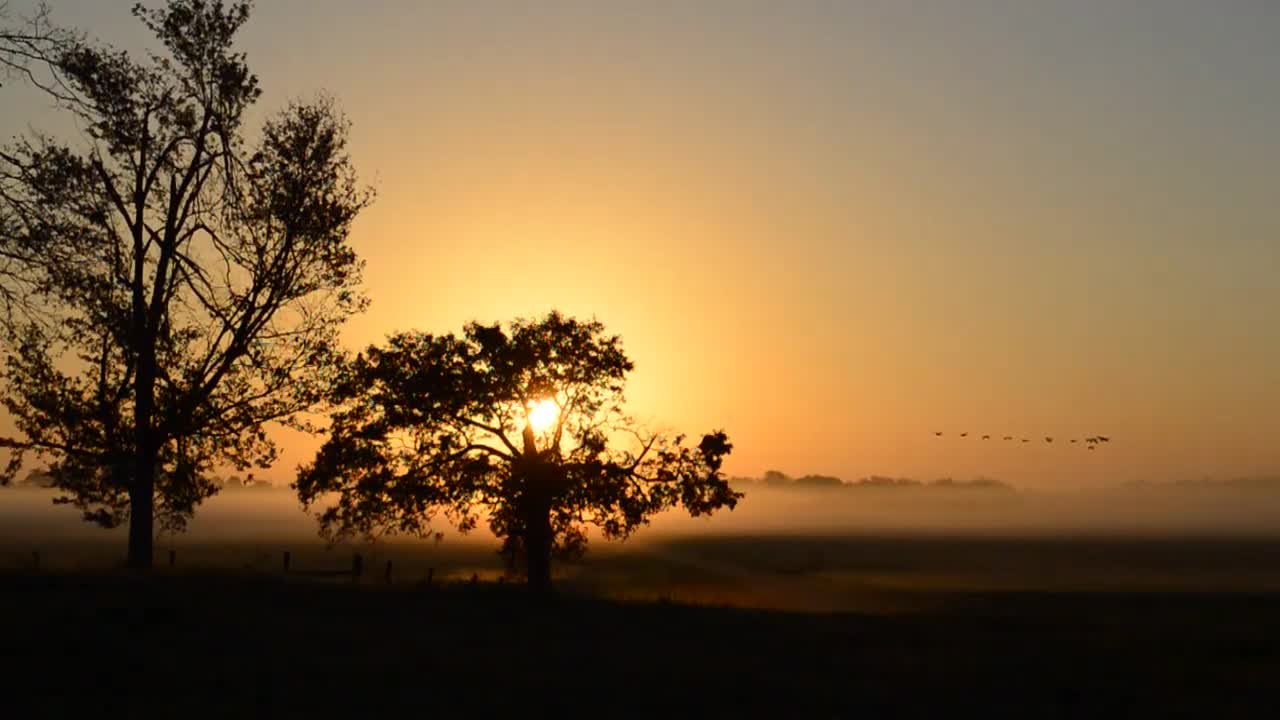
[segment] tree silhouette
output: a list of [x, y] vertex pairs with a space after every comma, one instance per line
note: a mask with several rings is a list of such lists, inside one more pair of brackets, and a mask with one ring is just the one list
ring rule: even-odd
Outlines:
[[794, 483], [797, 487], [804, 488], [838, 488], [843, 486], [843, 482], [840, 478], [833, 476], [827, 476], [812, 474], [796, 478]]
[[762, 481], [765, 485], [774, 486], [782, 486], [791, 484], [793, 480], [790, 476], [783, 472], [778, 470], [767, 470], [762, 477]]
[[39, 72], [39, 68], [48, 65], [54, 53], [76, 39], [72, 34], [53, 25], [50, 21], [50, 12], [46, 3], [39, 3], [33, 12], [26, 17], [16, 18], [10, 14], [8, 0], [0, 0], [0, 83], [9, 77], [17, 76], [53, 92], [53, 89]]
[[[469, 323], [461, 336], [412, 332], [391, 336], [383, 347], [371, 347], [349, 364], [333, 399], [337, 404], [330, 435], [312, 463], [300, 468], [295, 487], [308, 506], [336, 498], [320, 515], [322, 532], [331, 538], [391, 531], [426, 536], [439, 513], [467, 532], [485, 515], [511, 566], [525, 570], [530, 586], [545, 590], [551, 583], [551, 557], [575, 556], [585, 550], [587, 525], [598, 527], [606, 538], [624, 538], [657, 512], [680, 505], [695, 516], [734, 506], [741, 494], [731, 490], [719, 468], [732, 447], [723, 431], [704, 435], [696, 446], [685, 445], [684, 436], [650, 432], [622, 412], [625, 375], [634, 368], [617, 336], [608, 336], [599, 321], [579, 321], [554, 312], [538, 320], [516, 320], [507, 327]], [[548, 401], [554, 403], [554, 416], [536, 416]]]
[[[9, 80], [18, 78], [51, 94], [58, 96], [59, 90], [49, 72], [58, 52], [65, 50], [78, 39], [70, 32], [54, 26], [50, 19], [50, 10], [45, 3], [39, 3], [29, 15], [18, 16], [10, 11], [8, 0], [0, 0], [0, 88]], [[27, 298], [28, 280], [24, 273], [20, 255], [15, 258], [15, 248], [0, 243], [0, 321], [11, 320]], [[0, 237], [14, 234], [13, 219], [0, 209]]]
[[52, 96], [83, 130], [83, 137], [65, 144], [38, 133], [0, 151], [0, 249], [25, 301], [5, 326], [4, 402], [22, 435], [1, 442], [14, 450], [6, 477], [17, 473], [27, 452], [44, 457], [65, 501], [81, 507], [87, 519], [111, 526], [129, 519], [129, 565], [144, 568], [151, 565], [154, 520], [180, 528], [201, 501], [218, 490], [210, 471], [218, 464], [267, 467], [277, 453], [263, 426], [272, 421], [307, 429], [299, 414], [315, 405], [338, 366], [337, 332], [343, 320], [366, 304], [358, 288], [361, 264], [346, 240], [350, 223], [371, 198], [358, 184], [345, 150], [348, 127], [329, 100], [294, 104], [270, 119], [252, 143], [245, 137], [244, 116], [260, 96], [258, 81], [232, 42], [249, 15], [249, 1], [173, 0], [160, 10], [132, 10], [166, 49], [137, 62], [126, 53], [76, 40], [59, 47], [50, 60], [58, 85]]

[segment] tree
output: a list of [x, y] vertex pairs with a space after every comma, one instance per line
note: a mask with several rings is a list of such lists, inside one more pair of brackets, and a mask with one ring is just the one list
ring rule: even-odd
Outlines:
[[11, 16], [8, 0], [0, 0], [0, 81], [10, 76], [19, 76], [52, 92], [53, 87], [45, 83], [36, 68], [47, 65], [57, 49], [75, 40], [70, 33], [54, 26], [50, 21], [50, 11], [45, 3], [38, 4], [30, 16], [16, 20]]
[[86, 518], [110, 526], [129, 521], [129, 565], [150, 567], [155, 520], [179, 529], [201, 501], [216, 492], [215, 466], [267, 467], [278, 452], [265, 427], [273, 422], [309, 430], [300, 413], [316, 405], [338, 366], [337, 329], [367, 302], [358, 288], [362, 265], [348, 242], [349, 226], [372, 197], [356, 180], [346, 150], [347, 124], [328, 99], [293, 104], [267, 121], [254, 143], [245, 137], [244, 116], [260, 95], [258, 82], [232, 41], [251, 13], [248, 1], [172, 0], [162, 9], [132, 10], [165, 47], [140, 62], [123, 52], [78, 41], [59, 48], [52, 60], [60, 90], [52, 96], [85, 130], [79, 144], [63, 144], [45, 135], [23, 138], [0, 153], [0, 245], [10, 269], [21, 279], [22, 311], [4, 327], [3, 402], [21, 435], [1, 442], [14, 450], [6, 475], [10, 479], [30, 452], [47, 460], [65, 501], [82, 508]]
[[551, 556], [576, 556], [585, 550], [587, 526], [597, 527], [606, 538], [624, 538], [660, 511], [680, 505], [695, 516], [734, 506], [741, 494], [731, 490], [719, 468], [732, 447], [723, 431], [705, 434], [696, 446], [685, 445], [685, 437], [649, 431], [622, 412], [625, 375], [634, 368], [617, 336], [608, 336], [599, 321], [579, 321], [553, 312], [538, 320], [516, 320], [507, 327], [471, 323], [460, 336], [412, 332], [393, 335], [384, 346], [370, 347], [347, 366], [334, 394], [331, 433], [312, 463], [301, 467], [294, 487], [308, 507], [335, 498], [320, 514], [321, 531], [331, 538], [387, 532], [427, 536], [433, 519], [441, 513], [465, 533], [485, 515], [511, 566], [524, 569], [531, 587], [542, 590], [551, 586]]
[[793, 482], [792, 478], [785, 473], [777, 470], [769, 470], [764, 473], [762, 481], [765, 485], [772, 486], [782, 486], [789, 485]]
[[55, 480], [47, 471], [39, 469], [33, 469], [17, 484], [21, 487], [46, 489], [55, 487]]
[[[0, 88], [11, 78], [19, 78], [52, 94], [59, 93], [56, 85], [46, 72], [56, 53], [77, 40], [72, 34], [53, 25], [50, 20], [50, 9], [41, 2], [30, 15], [19, 17], [10, 12], [8, 0], [0, 0]], [[26, 280], [21, 271], [20, 258], [11, 257], [12, 249], [0, 243], [0, 321], [12, 318], [18, 305], [23, 303]], [[6, 217], [0, 213], [0, 233], [5, 232]]]
[[803, 488], [837, 488], [843, 486], [843, 482], [839, 477], [811, 474], [795, 479], [794, 485]]

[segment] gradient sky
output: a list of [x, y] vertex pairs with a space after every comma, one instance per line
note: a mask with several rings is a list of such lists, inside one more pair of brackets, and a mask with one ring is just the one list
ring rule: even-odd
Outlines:
[[[1280, 139], [1280, 6], [1267, 0], [991, 2], [412, 2], [408, 0], [260, 0], [242, 42], [265, 87], [264, 112], [323, 89], [337, 97], [354, 123], [353, 157], [380, 197], [354, 229], [374, 306], [346, 334], [354, 347], [398, 329], [455, 330], [468, 319], [501, 320], [551, 309], [597, 317], [623, 336], [637, 365], [628, 393], [637, 414], [689, 432], [725, 426], [736, 446], [727, 471], [971, 477], [983, 473], [1031, 488], [1280, 472]], [[146, 40], [123, 1], [53, 0], [56, 19], [130, 49]], [[1034, 437], [1114, 436], [1105, 451], [932, 437], [934, 430]], [[11, 85], [0, 91], [0, 130], [7, 137], [44, 117], [40, 99]], [[283, 482], [316, 444], [290, 438], [284, 465], [270, 475]]]

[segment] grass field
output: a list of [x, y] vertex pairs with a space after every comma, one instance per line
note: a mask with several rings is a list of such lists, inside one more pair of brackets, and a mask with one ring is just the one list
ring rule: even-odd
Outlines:
[[1267, 593], [1117, 592], [931, 592], [931, 606], [893, 613], [795, 613], [650, 602], [620, 602], [568, 593], [546, 602], [532, 600], [518, 586], [489, 584], [357, 586], [230, 574], [178, 573], [139, 578], [120, 575], [11, 573], [0, 576], [0, 607], [7, 627], [0, 644], [7, 706], [33, 708], [21, 717], [118, 716], [382, 716], [405, 713], [424, 717], [521, 713], [528, 716], [823, 717], [981, 716], [1060, 717], [1268, 717], [1280, 679], [1280, 595]]
[[[278, 553], [253, 544], [180, 545], [179, 565], [145, 578], [83, 567], [0, 573], [0, 608], [7, 628], [0, 643], [6, 699], [37, 708], [29, 717], [157, 714], [194, 716], [388, 714], [401, 705], [420, 715], [459, 714], [746, 716], [1023, 716], [1267, 717], [1280, 676], [1280, 542], [1267, 540], [914, 537], [697, 537], [598, 549], [585, 563], [561, 569], [559, 598], [537, 602], [512, 583], [497, 584], [501, 567], [490, 546], [480, 543], [293, 550], [293, 570], [347, 568], [351, 549], [363, 552], [368, 570], [360, 583], [283, 574]], [[390, 559], [394, 570], [390, 586], [380, 573]], [[435, 583], [425, 586], [426, 568], [435, 568]]]
[[[510, 580], [499, 585], [503, 569], [491, 537], [324, 546], [309, 525], [230, 516], [216, 519], [219, 530], [163, 539], [157, 550], [158, 569], [148, 578], [121, 573], [122, 537], [77, 526], [41, 533], [14, 523], [0, 529], [0, 647], [5, 707], [31, 706], [21, 717], [66, 717], [73, 714], [202, 716], [437, 715], [619, 716], [924, 717], [1272, 717], [1274, 689], [1280, 686], [1280, 536], [1198, 533], [903, 532], [691, 532], [687, 526], [661, 526], [622, 544], [595, 543], [582, 563], [559, 566], [557, 598], [536, 601]], [[367, 569], [360, 581], [308, 573], [346, 570], [358, 551]], [[291, 573], [283, 573], [283, 552], [290, 551]]]

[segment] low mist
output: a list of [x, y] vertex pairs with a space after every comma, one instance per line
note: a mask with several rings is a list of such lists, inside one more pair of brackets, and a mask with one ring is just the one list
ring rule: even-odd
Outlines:
[[741, 488], [748, 494], [735, 511], [707, 519], [667, 516], [655, 520], [655, 529], [671, 532], [694, 530], [732, 534], [843, 534], [854, 533], [953, 534], [1246, 535], [1280, 534], [1280, 483], [1257, 487], [1211, 484], [1129, 486], [1091, 490], [1050, 492], [966, 487], [839, 487], [811, 489], [754, 485]]
[[[734, 511], [693, 519], [679, 510], [658, 516], [632, 538], [633, 543], [691, 534], [738, 535], [913, 534], [1036, 535], [1154, 535], [1257, 536], [1280, 535], [1280, 482], [1257, 481], [1226, 483], [1172, 483], [1057, 492], [1016, 490], [1005, 486], [988, 487], [954, 486], [863, 487], [848, 485], [821, 488], [779, 487], [758, 483], [734, 485], [746, 494]], [[185, 533], [164, 541], [193, 542], [321, 541], [315, 516], [304, 511], [290, 490], [258, 488], [223, 492], [202, 505]], [[76, 508], [53, 504], [55, 491], [35, 488], [0, 489], [0, 542], [123, 540], [123, 529], [105, 530], [82, 521]], [[442, 521], [445, 542], [495, 542], [484, 526], [464, 537]]]

